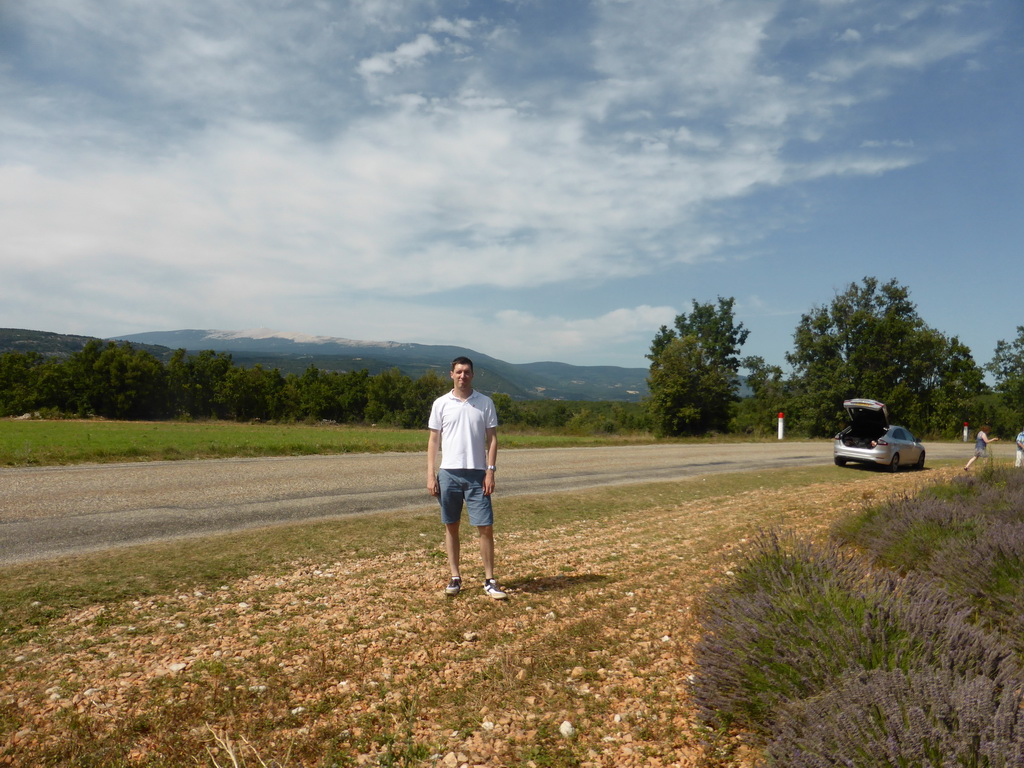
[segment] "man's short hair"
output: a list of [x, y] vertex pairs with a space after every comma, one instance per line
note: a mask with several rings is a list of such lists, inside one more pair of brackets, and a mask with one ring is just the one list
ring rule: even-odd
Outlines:
[[456, 366], [461, 364], [470, 366], [471, 371], [474, 370], [473, 363], [471, 359], [465, 356], [459, 356], [454, 359], [451, 363], [451, 370], [453, 371]]

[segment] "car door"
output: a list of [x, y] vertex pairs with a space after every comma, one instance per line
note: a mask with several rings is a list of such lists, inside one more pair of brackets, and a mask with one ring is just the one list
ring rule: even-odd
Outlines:
[[920, 446], [912, 434], [904, 428], [897, 428], [894, 432], [894, 436], [898, 446], [901, 464], [911, 464], [916, 463], [920, 455]]

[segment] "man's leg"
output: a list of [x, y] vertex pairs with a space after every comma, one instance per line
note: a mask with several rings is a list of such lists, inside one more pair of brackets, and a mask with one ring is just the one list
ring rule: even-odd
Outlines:
[[492, 579], [494, 576], [494, 550], [493, 527], [492, 525], [478, 527], [479, 544], [481, 557], [483, 564], [486, 579]]
[[451, 571], [452, 577], [460, 577], [460, 536], [459, 534], [460, 522], [445, 524], [445, 545]]

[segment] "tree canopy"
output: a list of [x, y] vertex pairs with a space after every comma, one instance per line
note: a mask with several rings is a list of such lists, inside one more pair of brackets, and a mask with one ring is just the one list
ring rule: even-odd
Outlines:
[[947, 337], [926, 324], [918, 314], [906, 288], [894, 280], [881, 284], [877, 279], [868, 277], [860, 284], [852, 283], [827, 306], [818, 306], [802, 316], [794, 335], [794, 349], [785, 356], [793, 370], [790, 383], [791, 409], [800, 427], [813, 436], [833, 433], [846, 422], [841, 403], [849, 397], [868, 397], [886, 402], [894, 418], [918, 432], [947, 430], [967, 417], [971, 399], [982, 389], [983, 375], [967, 348], [955, 337]]
[[653, 341], [647, 358], [652, 361], [648, 381], [650, 389], [649, 408], [655, 433], [667, 436], [697, 434], [713, 430], [725, 430], [728, 426], [730, 404], [737, 400], [739, 352], [750, 333], [734, 318], [734, 299], [718, 297], [717, 305], [692, 302], [692, 312], [678, 314], [672, 329], [662, 325]]

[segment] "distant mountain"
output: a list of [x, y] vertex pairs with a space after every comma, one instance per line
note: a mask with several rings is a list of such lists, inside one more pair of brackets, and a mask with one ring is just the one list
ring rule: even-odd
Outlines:
[[240, 331], [192, 330], [126, 334], [112, 340], [194, 351], [211, 350], [230, 353], [237, 364], [248, 366], [259, 364], [299, 374], [312, 365], [323, 370], [368, 370], [371, 374], [394, 368], [416, 378], [431, 369], [445, 378], [452, 358], [463, 355], [473, 358], [476, 374], [476, 386], [483, 392], [505, 392], [515, 398], [540, 399], [639, 401], [647, 394], [647, 369], [610, 366], [577, 366], [555, 362], [512, 364], [470, 349], [454, 346], [413, 344], [390, 341], [362, 341], [343, 338], [286, 333], [263, 329]]
[[[300, 374], [310, 367], [333, 371], [368, 370], [372, 375], [395, 367], [413, 378], [431, 370], [446, 378], [451, 359], [464, 354], [473, 359], [477, 374], [475, 384], [482, 392], [505, 392], [516, 399], [555, 399], [597, 401], [638, 401], [647, 395], [647, 369], [609, 366], [577, 366], [556, 362], [512, 364], [463, 347], [392, 342], [359, 341], [341, 338], [282, 333], [262, 329], [247, 331], [183, 330], [132, 334], [106, 339], [131, 343], [166, 361], [177, 348], [193, 352], [208, 350], [230, 353], [236, 364], [249, 367], [259, 364], [267, 368], [279, 368], [282, 372]], [[70, 356], [94, 338], [15, 329], [0, 329], [0, 353], [37, 351], [47, 356]]]
[[81, 350], [93, 337], [53, 333], [20, 329], [0, 329], [0, 354], [8, 352], [19, 352], [24, 353], [35, 352], [47, 357], [65, 357]]
[[[0, 354], [11, 352], [24, 353], [35, 352], [46, 358], [66, 358], [80, 351], [91, 341], [105, 341], [96, 337], [21, 329], [0, 328]], [[174, 351], [164, 347], [139, 344], [133, 346], [147, 351], [166, 362]]]

